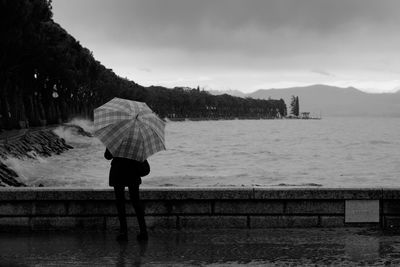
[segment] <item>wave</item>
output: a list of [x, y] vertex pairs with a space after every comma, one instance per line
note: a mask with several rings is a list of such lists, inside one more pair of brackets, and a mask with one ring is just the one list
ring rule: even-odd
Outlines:
[[[40, 156], [39, 154], [32, 150], [26, 153], [23, 157], [19, 158], [8, 156], [3, 161], [7, 167], [15, 171], [18, 175], [18, 179], [29, 186], [36, 186], [40, 184], [46, 184], [46, 179], [53, 179], [51, 178], [56, 173], [60, 172], [60, 166], [62, 170], [66, 166], [55, 165], [51, 163], [52, 159]], [[81, 148], [85, 149], [93, 146], [97, 147], [102, 143], [96, 138], [92, 138], [90, 133], [93, 131], [93, 124], [91, 121], [82, 119], [75, 118], [69, 122], [54, 129], [53, 132], [61, 138], [63, 138], [68, 144], [72, 144], [75, 149]], [[52, 157], [56, 157], [58, 155], [52, 155]], [[68, 160], [67, 156], [64, 160]]]
[[324, 186], [322, 184], [312, 183], [305, 183], [295, 184], [279, 183], [281, 184], [273, 185], [271, 186], [287, 187], [296, 187], [300, 186], [304, 187], [302, 186], [309, 187], [320, 187]]
[[369, 141], [369, 144], [376, 145], [389, 145], [393, 144], [393, 142], [381, 140], [373, 140]]
[[95, 145], [101, 143], [97, 138], [93, 138], [94, 126], [92, 121], [85, 119], [75, 118], [70, 121], [60, 126], [53, 130], [53, 132], [63, 139], [68, 143], [71, 143], [75, 145], [79, 144], [86, 145]]
[[18, 178], [17, 179], [26, 184], [29, 186], [31, 185], [30, 182], [31, 177], [30, 176], [31, 172], [34, 170], [36, 165], [35, 162], [42, 163], [47, 163], [46, 159], [41, 157], [34, 152], [33, 151], [31, 152], [27, 152], [31, 154], [30, 155], [29, 159], [28, 157], [20, 158], [8, 157], [3, 161], [7, 166], [18, 174]]
[[94, 132], [94, 125], [93, 121], [87, 119], [79, 118], [73, 118], [72, 120], [67, 123], [64, 124], [69, 125], [73, 125], [81, 127], [85, 131], [93, 134]]

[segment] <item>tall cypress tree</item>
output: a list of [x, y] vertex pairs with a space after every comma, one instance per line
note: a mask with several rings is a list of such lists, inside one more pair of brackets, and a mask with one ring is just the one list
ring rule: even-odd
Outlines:
[[291, 99], [290, 108], [291, 106], [291, 111], [290, 113], [295, 116], [299, 116], [299, 100], [298, 96], [296, 96], [292, 95]]
[[297, 114], [296, 113], [296, 97], [293, 95], [292, 94], [290, 105], [290, 113], [293, 115]]

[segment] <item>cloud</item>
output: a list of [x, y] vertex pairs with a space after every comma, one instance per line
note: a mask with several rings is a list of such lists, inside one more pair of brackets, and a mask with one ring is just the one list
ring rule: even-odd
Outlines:
[[141, 67], [143, 68], [138, 68], [139, 71], [145, 72], [149, 73], [153, 71], [149, 68], [147, 68]]
[[[227, 83], [233, 89], [260, 84], [272, 83], [268, 77], [277, 74], [273, 84], [332, 82], [345, 74], [349, 77], [360, 79], [374, 77], [362, 71], [379, 68], [379, 73], [400, 70], [400, 58], [397, 51], [400, 46], [400, 36], [397, 28], [400, 23], [400, 1], [396, 0], [203, 0], [120, 0], [116, 1], [102, 0], [58, 0], [52, 2], [55, 21], [59, 23], [93, 52], [97, 59], [114, 70], [140, 83], [140, 79], [148, 81], [164, 81], [169, 84], [186, 82], [195, 84], [200, 76], [212, 77], [213, 84]], [[251, 77], [256, 72], [258, 77]], [[177, 77], [185, 78], [180, 81]], [[237, 77], [234, 82], [229, 82]]]
[[375, 30], [388, 31], [400, 23], [400, 17], [396, 14], [400, 7], [400, 1], [394, 0], [375, 1], [371, 0], [280, 0], [273, 1], [255, 0], [244, 1], [240, 0], [204, 0], [200, 1], [180, 0], [121, 0], [117, 2], [105, 0], [87, 0], [83, 1], [73, 0], [58, 0], [53, 3], [57, 8], [58, 3], [62, 9], [74, 7], [76, 28], [83, 27], [86, 33], [117, 43], [124, 43], [133, 46], [173, 48], [193, 51], [211, 51], [230, 50], [238, 52], [267, 52], [271, 50], [271, 54], [305, 51], [317, 48], [322, 50], [330, 46], [330, 42], [336, 43], [341, 42], [342, 47], [346, 48], [345, 42], [355, 35], [368, 35], [372, 40]]
[[322, 70], [311, 70], [312, 73], [321, 74], [319, 75], [328, 76], [334, 76], [334, 75], [326, 71]]

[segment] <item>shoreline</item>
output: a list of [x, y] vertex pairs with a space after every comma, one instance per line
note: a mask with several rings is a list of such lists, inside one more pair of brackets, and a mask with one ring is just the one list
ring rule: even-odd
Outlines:
[[323, 118], [311, 117], [307, 118], [295, 117], [283, 117], [279, 118], [263, 117], [229, 117], [215, 118], [201, 117], [175, 118], [171, 118], [165, 117], [163, 120], [167, 122], [170, 121], [178, 122], [183, 121], [208, 121], [237, 120], [320, 120]]
[[0, 136], [0, 187], [26, 187], [27, 185], [19, 179], [17, 172], [3, 162], [9, 157], [21, 159], [26, 158], [36, 158], [37, 155], [44, 157], [50, 157], [54, 154], [60, 154], [68, 150], [73, 149], [73, 147], [66, 143], [67, 142], [52, 131], [59, 126], [61, 126], [73, 128], [77, 133], [77, 134], [89, 136], [91, 134], [84, 131], [81, 127], [74, 125], [68, 125], [62, 124], [60, 125], [55, 125], [17, 130], [13, 130], [9, 132], [2, 132]]
[[280, 118], [276, 118], [258, 117], [223, 117], [219, 118], [199, 117], [186, 117], [188, 118], [179, 117], [171, 118], [165, 117], [164, 120], [167, 121], [206, 121], [233, 120], [265, 120], [282, 119]]

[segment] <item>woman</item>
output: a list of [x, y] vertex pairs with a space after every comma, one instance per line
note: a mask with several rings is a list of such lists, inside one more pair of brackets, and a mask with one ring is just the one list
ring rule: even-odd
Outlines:
[[150, 167], [147, 161], [141, 162], [126, 158], [114, 157], [107, 148], [103, 156], [108, 160], [112, 159], [109, 177], [109, 185], [115, 188], [114, 189], [116, 198], [116, 203], [120, 225], [120, 232], [116, 239], [120, 241], [127, 240], [127, 232], [128, 232], [125, 208], [125, 186], [129, 188], [130, 199], [135, 210], [139, 226], [140, 232], [137, 236], [137, 240], [148, 240], [148, 235], [144, 215], [144, 208], [139, 195], [139, 187], [141, 183], [141, 177], [148, 175], [150, 172]]

